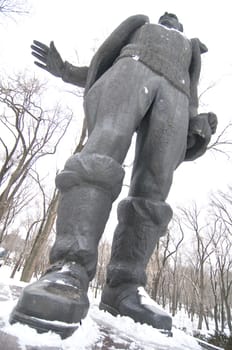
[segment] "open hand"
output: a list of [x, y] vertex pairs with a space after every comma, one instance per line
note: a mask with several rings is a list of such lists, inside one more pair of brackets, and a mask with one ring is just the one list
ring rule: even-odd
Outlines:
[[48, 46], [38, 41], [34, 40], [32, 45], [31, 46], [32, 51], [32, 55], [38, 59], [40, 61], [35, 61], [34, 63], [39, 67], [47, 71], [57, 77], [62, 77], [63, 72], [64, 68], [64, 63], [60, 55], [55, 46], [53, 41], [51, 41], [50, 46]]

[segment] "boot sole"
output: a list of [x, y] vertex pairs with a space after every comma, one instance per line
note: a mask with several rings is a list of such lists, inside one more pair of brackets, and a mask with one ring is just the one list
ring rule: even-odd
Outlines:
[[63, 339], [64, 339], [70, 336], [78, 329], [81, 324], [81, 323], [69, 325], [65, 323], [56, 321], [52, 321], [41, 319], [31, 316], [23, 314], [17, 311], [13, 310], [12, 314], [10, 315], [9, 324], [13, 324], [18, 322], [29, 326], [30, 327], [34, 329], [39, 333], [45, 333], [51, 331], [59, 335]]
[[[108, 305], [103, 303], [104, 302], [100, 302], [99, 305], [99, 309], [103, 311], [108, 312], [114, 316], [115, 316], [115, 317], [119, 315], [121, 316], [125, 316], [123, 315], [122, 315], [114, 308]], [[168, 337], [172, 337], [173, 335], [172, 331], [171, 330], [161, 329], [156, 329], [161, 333], [167, 336]], [[142, 324], [141, 322], [137, 321], [134, 322]], [[146, 324], [145, 322], [144, 324]]]
[[[108, 305], [103, 303], [104, 302], [100, 302], [99, 307], [100, 310], [106, 311], [113, 315], [114, 316], [120, 315], [120, 314], [117, 310], [112, 307]], [[122, 314], [121, 316], [123, 316]]]

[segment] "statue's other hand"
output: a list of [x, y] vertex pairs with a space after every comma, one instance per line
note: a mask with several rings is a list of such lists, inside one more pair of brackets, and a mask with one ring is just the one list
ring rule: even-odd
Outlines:
[[217, 127], [218, 122], [216, 114], [212, 112], [209, 112], [208, 115], [208, 121], [211, 128], [212, 135], [213, 134], [215, 134]]
[[64, 63], [60, 55], [55, 46], [53, 41], [51, 41], [50, 46], [48, 46], [36, 40], [34, 40], [32, 46], [31, 44], [32, 54], [36, 59], [40, 60], [38, 61], [33, 62], [39, 67], [47, 71], [57, 77], [62, 77], [63, 72], [64, 68]]

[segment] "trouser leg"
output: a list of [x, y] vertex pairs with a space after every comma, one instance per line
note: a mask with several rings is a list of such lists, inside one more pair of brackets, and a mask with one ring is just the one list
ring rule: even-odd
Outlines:
[[121, 166], [130, 145], [133, 134], [152, 102], [152, 92], [147, 94], [143, 87], [150, 74], [150, 69], [130, 59], [120, 61], [101, 79], [91, 88], [85, 98], [85, 109], [89, 132], [89, 138], [80, 155], [75, 155], [68, 160], [63, 171], [57, 176], [56, 183], [61, 192], [61, 199], [59, 205], [57, 221], [57, 232], [56, 241], [50, 256], [51, 263], [61, 260], [70, 260], [78, 262], [86, 266], [90, 278], [94, 277], [97, 254], [97, 246], [110, 212], [112, 203], [118, 195], [121, 189], [123, 174]]
[[50, 260], [51, 264], [62, 261], [73, 261], [83, 266], [86, 270], [90, 280], [94, 277], [96, 268], [98, 243], [104, 230], [113, 202], [120, 192], [124, 175], [124, 171], [121, 166], [113, 159], [109, 157], [97, 154], [89, 154], [83, 155], [73, 155], [67, 162], [64, 169], [56, 178], [56, 183], [61, 193], [61, 196], [58, 209], [56, 240], [50, 254]]
[[164, 235], [168, 224], [172, 216], [172, 211], [169, 205], [163, 202], [135, 197], [129, 197], [122, 201], [121, 201], [118, 207], [118, 223], [114, 235], [111, 258], [107, 272], [107, 283], [113, 287], [123, 283], [134, 283], [140, 285], [145, 286], [146, 282], [146, 275], [145, 270], [150, 257], [161, 235]]
[[188, 100], [186, 96], [172, 87], [168, 82], [163, 81], [157, 92], [154, 106], [150, 113], [142, 122], [138, 130], [135, 160], [131, 180], [131, 184], [128, 198], [119, 204], [118, 213], [118, 225], [115, 231], [113, 242], [111, 259], [109, 264], [107, 276], [107, 282], [111, 285], [115, 285], [121, 282], [135, 282], [139, 284], [145, 285], [146, 281], [145, 269], [156, 244], [160, 237], [165, 234], [169, 222], [172, 216], [172, 211], [169, 205], [165, 202], [171, 186], [174, 171], [184, 158], [186, 146], [188, 123]]
[[118, 314], [130, 317], [138, 322], [149, 324], [156, 328], [170, 330], [172, 325], [171, 317], [155, 306], [142, 287], [146, 285], [146, 270], [147, 264], [158, 240], [166, 231], [169, 222], [172, 216], [172, 211], [170, 207], [165, 201], [169, 192], [172, 181], [173, 173], [184, 157], [187, 139], [188, 119], [188, 98], [172, 87], [169, 83], [165, 82], [158, 90], [153, 108], [141, 123], [137, 137], [136, 153], [132, 175], [129, 196], [118, 205], [118, 224], [114, 234], [111, 257], [108, 267], [106, 284], [102, 294], [100, 308], [108, 311], [114, 315]]

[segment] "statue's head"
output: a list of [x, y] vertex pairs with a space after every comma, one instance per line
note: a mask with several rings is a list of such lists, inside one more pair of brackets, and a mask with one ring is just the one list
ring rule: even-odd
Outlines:
[[172, 28], [177, 30], [181, 32], [183, 32], [183, 25], [179, 22], [178, 17], [174, 14], [166, 12], [165, 11], [164, 15], [163, 15], [159, 18], [159, 22], [158, 23], [165, 26], [169, 28]]

